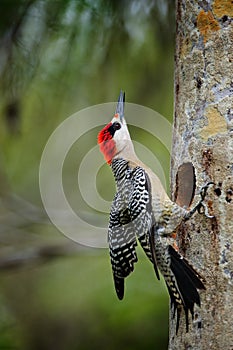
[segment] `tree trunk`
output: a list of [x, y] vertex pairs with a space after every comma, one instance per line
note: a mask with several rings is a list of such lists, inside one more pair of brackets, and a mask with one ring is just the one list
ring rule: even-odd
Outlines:
[[[180, 205], [189, 204], [193, 186], [197, 196], [202, 185], [210, 181], [214, 182], [213, 188], [209, 188], [206, 203], [209, 213], [215, 216], [212, 220], [204, 215], [196, 214], [178, 229], [178, 241], [180, 250], [205, 279], [206, 291], [201, 292], [201, 308], [196, 307], [194, 311], [194, 319], [190, 318], [189, 332], [186, 333], [184, 315], [182, 315], [178, 335], [175, 334], [175, 320], [170, 319], [170, 330], [169, 349], [210, 350], [233, 350], [233, 344], [233, 184], [233, 19], [233, 5], [231, 0], [200, 1], [177, 0], [176, 9], [177, 21], [175, 83], [175, 109], [172, 160], [171, 167], [171, 190]], [[196, 182], [190, 169], [192, 163], [195, 170]]]

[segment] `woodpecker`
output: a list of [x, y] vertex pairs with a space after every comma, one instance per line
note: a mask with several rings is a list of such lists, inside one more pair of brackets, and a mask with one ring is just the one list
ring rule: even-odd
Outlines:
[[149, 259], [152, 263], [158, 280], [160, 279], [159, 270], [164, 277], [168, 290], [173, 310], [173, 318], [176, 313], [176, 333], [178, 330], [181, 310], [184, 309], [186, 317], [186, 328], [188, 332], [189, 320], [188, 322], [189, 312], [194, 316], [194, 304], [200, 305], [200, 298], [198, 290], [205, 290], [204, 280], [201, 276], [178, 251], [171, 242], [171, 238], [181, 222], [187, 219], [202, 207], [206, 209], [203, 202], [209, 184], [203, 188], [200, 201], [192, 210], [188, 210], [171, 201], [156, 174], [147, 166], [139, 160], [135, 153], [124, 115], [125, 94], [121, 90], [115, 113], [111, 121], [98, 133], [98, 142], [100, 149], [111, 168], [115, 179], [117, 190], [111, 208], [108, 230], [108, 238], [113, 276], [117, 296], [121, 300], [124, 296], [124, 280], [134, 269], [134, 265], [137, 261], [136, 247], [138, 241]]

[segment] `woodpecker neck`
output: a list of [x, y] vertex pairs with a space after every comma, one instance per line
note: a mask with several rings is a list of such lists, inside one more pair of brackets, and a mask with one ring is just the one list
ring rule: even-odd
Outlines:
[[[122, 146], [118, 140], [115, 153], [116, 152], [112, 159], [112, 160], [117, 159], [124, 159], [127, 161], [138, 161], [138, 158], [135, 152], [133, 144], [131, 140], [129, 139], [127, 140], [123, 140], [122, 144]], [[118, 150], [119, 148], [119, 152]]]

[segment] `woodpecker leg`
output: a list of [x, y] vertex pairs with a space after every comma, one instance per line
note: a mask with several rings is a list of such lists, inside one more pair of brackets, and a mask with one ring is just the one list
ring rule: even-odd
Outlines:
[[208, 211], [208, 208], [204, 202], [207, 192], [208, 188], [215, 183], [211, 182], [209, 182], [201, 188], [200, 193], [201, 198], [200, 200], [195, 207], [190, 210], [186, 215], [184, 219], [185, 219], [185, 221], [191, 218], [193, 214], [197, 211], [201, 214], [204, 213], [206, 217], [211, 218], [215, 217], [211, 215], [210, 215]]

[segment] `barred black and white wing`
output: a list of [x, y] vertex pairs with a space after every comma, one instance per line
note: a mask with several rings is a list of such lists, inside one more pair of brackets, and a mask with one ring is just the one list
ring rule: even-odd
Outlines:
[[137, 237], [149, 259], [153, 262], [158, 279], [159, 277], [155, 259], [155, 254], [152, 253], [151, 243], [153, 240], [150, 235], [153, 230], [153, 216], [151, 206], [151, 200], [149, 188], [150, 184], [146, 174], [142, 168], [138, 167], [131, 169], [126, 161], [119, 159], [112, 162], [112, 168], [117, 184], [118, 190], [113, 201], [111, 209], [108, 235], [111, 261], [113, 273], [116, 292], [120, 300], [124, 295], [124, 280], [134, 269], [134, 265], [137, 261], [136, 249], [137, 241]]
[[154, 217], [152, 209], [151, 196], [151, 187], [149, 178], [145, 171], [140, 167], [136, 167], [133, 171], [133, 191], [129, 201], [129, 205], [131, 216], [133, 226], [139, 241], [143, 249], [147, 256], [153, 264], [156, 275], [160, 280], [157, 265], [155, 249], [154, 238], [155, 226]]
[[136, 239], [135, 233], [132, 227], [131, 222], [129, 211], [124, 200], [121, 193], [118, 192], [115, 196], [112, 206], [112, 209], [110, 215], [109, 229], [108, 234], [110, 253], [114, 282], [117, 295], [120, 300], [123, 299], [124, 293], [124, 278], [128, 276], [134, 269], [134, 263], [137, 262], [137, 257], [135, 248], [137, 244]]

